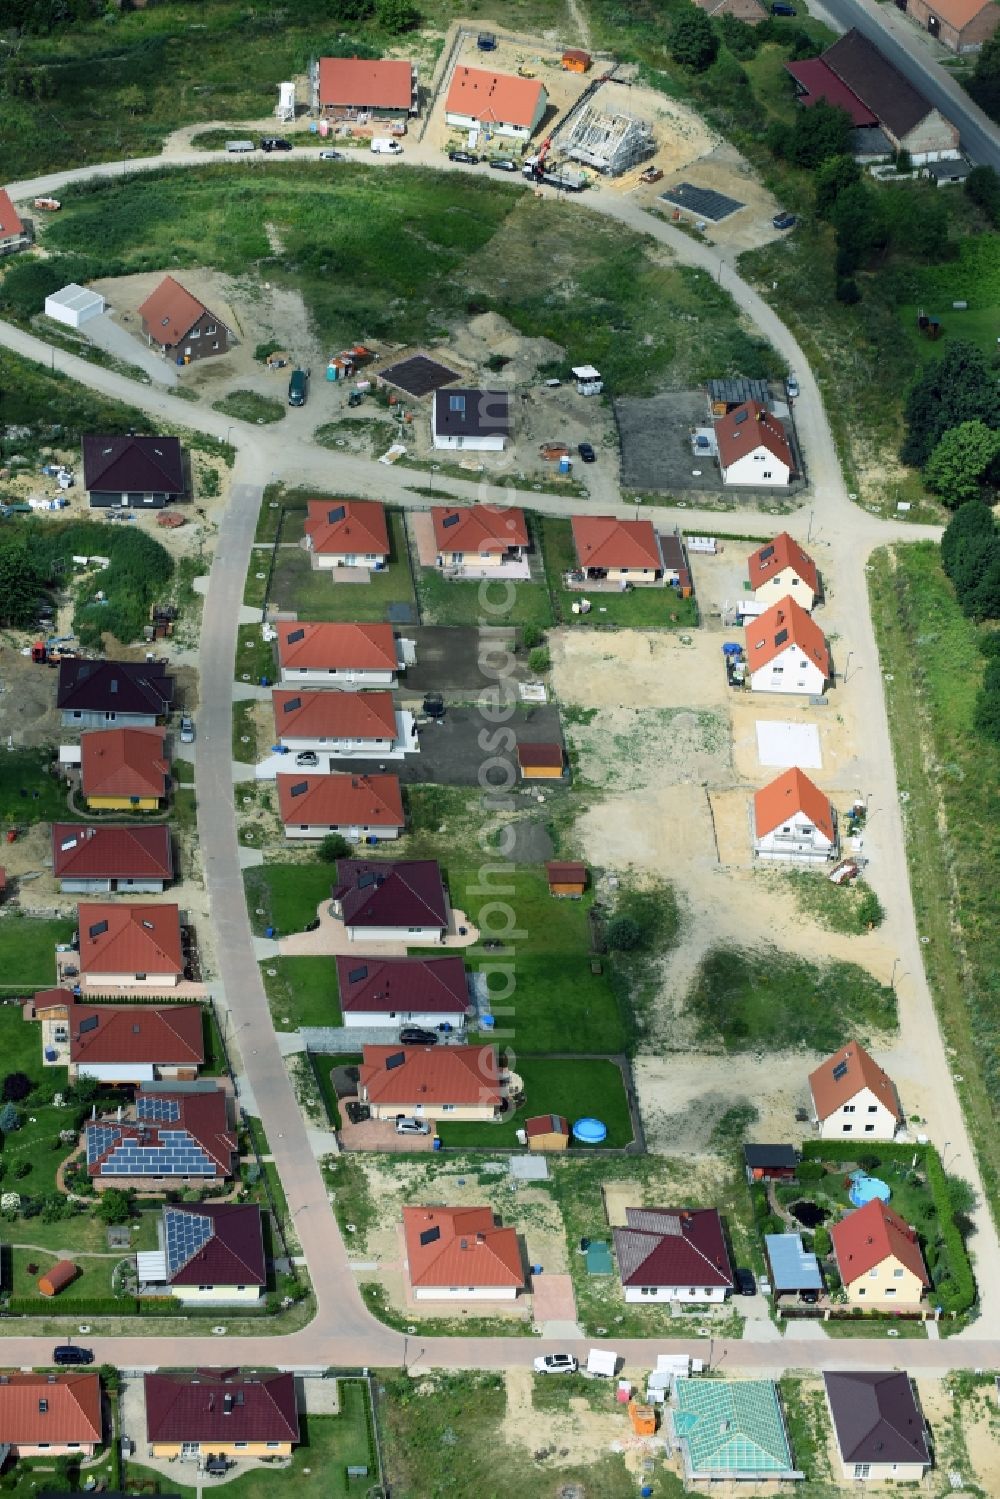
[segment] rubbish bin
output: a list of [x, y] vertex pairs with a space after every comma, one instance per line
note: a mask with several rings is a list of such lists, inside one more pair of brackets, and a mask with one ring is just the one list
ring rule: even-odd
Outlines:
[[273, 939], [275, 935], [275, 929], [272, 925], [265, 928], [265, 936], [270, 939]]

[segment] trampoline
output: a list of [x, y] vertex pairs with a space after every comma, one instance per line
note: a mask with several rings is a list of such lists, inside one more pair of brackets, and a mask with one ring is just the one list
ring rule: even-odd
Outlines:
[[853, 1177], [849, 1191], [849, 1197], [852, 1204], [856, 1207], [865, 1206], [869, 1201], [878, 1200], [888, 1204], [891, 1196], [891, 1190], [886, 1182], [878, 1178], [859, 1173]]

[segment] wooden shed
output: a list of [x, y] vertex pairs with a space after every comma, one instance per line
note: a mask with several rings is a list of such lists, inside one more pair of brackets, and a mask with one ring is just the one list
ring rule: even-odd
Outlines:
[[570, 1128], [567, 1119], [561, 1116], [549, 1114], [530, 1118], [525, 1122], [524, 1129], [529, 1151], [553, 1151], [566, 1150], [570, 1142]]
[[584, 74], [588, 72], [592, 64], [591, 55], [583, 49], [568, 48], [562, 53], [561, 66], [563, 70]]
[[80, 1269], [70, 1260], [60, 1260], [50, 1270], [40, 1277], [37, 1283], [40, 1294], [47, 1297], [54, 1297], [77, 1278]]
[[588, 879], [588, 870], [586, 865], [580, 862], [566, 861], [548, 861], [545, 866], [550, 894], [555, 896], [579, 898], [586, 892]]
[[536, 743], [526, 744], [518, 743], [517, 750], [519, 767], [522, 779], [562, 779], [564, 766], [564, 757], [562, 745], [557, 743]]

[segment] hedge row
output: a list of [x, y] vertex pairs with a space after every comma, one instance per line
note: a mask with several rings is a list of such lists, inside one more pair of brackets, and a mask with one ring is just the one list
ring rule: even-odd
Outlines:
[[205, 1316], [217, 1321], [220, 1314], [262, 1315], [275, 1310], [271, 1305], [259, 1303], [236, 1307], [190, 1307], [171, 1297], [141, 1298], [125, 1296], [118, 1298], [75, 1298], [67, 1301], [38, 1297], [11, 1297], [4, 1310], [10, 1316], [44, 1316], [57, 1314], [74, 1318], [109, 1316], [172, 1317]]
[[802, 1158], [857, 1164], [859, 1158], [870, 1155], [907, 1164], [917, 1157], [923, 1166], [936, 1214], [936, 1221], [947, 1260], [949, 1275], [935, 1291], [937, 1301], [945, 1311], [957, 1314], [967, 1311], [976, 1301], [975, 1280], [964, 1241], [955, 1220], [945, 1172], [937, 1150], [931, 1145], [870, 1141], [826, 1141], [817, 1139], [803, 1142]]

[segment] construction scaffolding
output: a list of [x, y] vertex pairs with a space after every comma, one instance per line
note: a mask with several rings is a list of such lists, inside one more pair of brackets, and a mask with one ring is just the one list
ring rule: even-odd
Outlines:
[[648, 122], [622, 111], [604, 111], [593, 102], [585, 108], [574, 122], [568, 136], [558, 141], [562, 154], [603, 174], [617, 176], [640, 164], [656, 152], [656, 141]]

